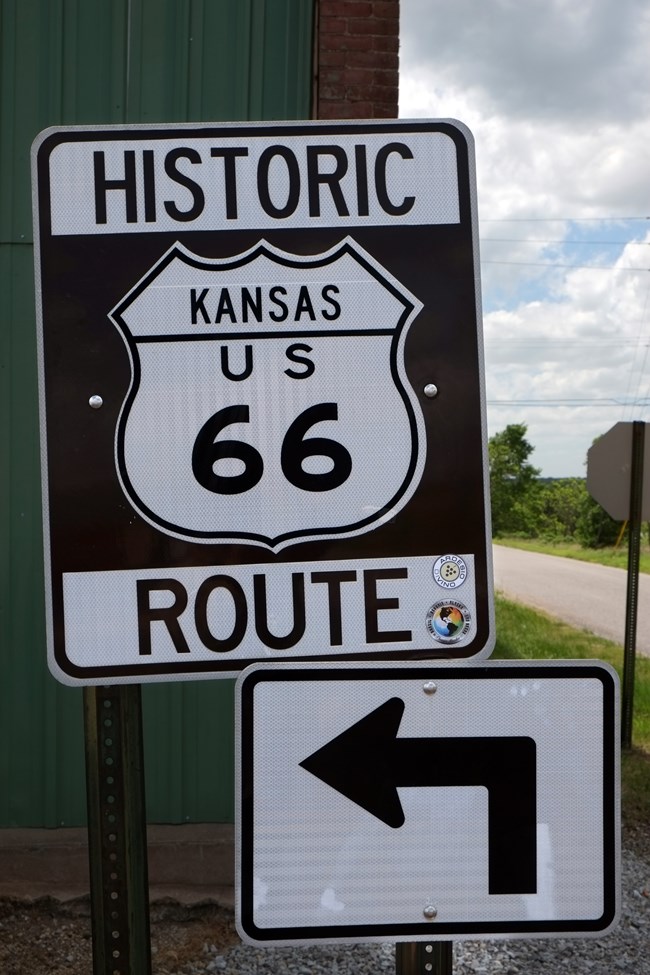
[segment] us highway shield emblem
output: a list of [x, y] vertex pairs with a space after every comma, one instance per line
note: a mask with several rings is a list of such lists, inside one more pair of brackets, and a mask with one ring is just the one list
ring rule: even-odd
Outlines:
[[227, 259], [205, 259], [176, 243], [109, 313], [129, 350], [133, 378], [117, 424], [115, 451], [119, 479], [130, 504], [148, 521], [170, 535], [197, 542], [236, 542], [263, 545], [276, 551], [296, 541], [351, 536], [367, 532], [390, 518], [409, 501], [420, 480], [425, 462], [424, 420], [405, 371], [404, 346], [408, 330], [422, 303], [349, 237], [324, 253], [308, 256], [286, 253], [262, 241], [247, 252]]

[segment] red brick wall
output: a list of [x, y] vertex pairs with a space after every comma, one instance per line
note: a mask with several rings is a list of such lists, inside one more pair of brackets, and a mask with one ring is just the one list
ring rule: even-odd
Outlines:
[[377, 118], [391, 118], [398, 115], [399, 22], [399, 0], [317, 0], [316, 9], [317, 16], [315, 61], [316, 69], [314, 92], [314, 117], [322, 119]]

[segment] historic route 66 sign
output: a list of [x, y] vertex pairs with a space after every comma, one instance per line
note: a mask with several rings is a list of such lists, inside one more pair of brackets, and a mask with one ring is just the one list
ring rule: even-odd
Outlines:
[[[306, 257], [283, 252], [263, 241], [234, 259], [205, 261], [176, 243], [109, 315], [122, 332], [132, 358], [133, 382], [117, 427], [117, 461], [122, 485], [133, 506], [152, 524], [173, 535], [191, 540], [252, 541], [276, 550], [298, 540], [359, 534], [394, 514], [407, 502], [422, 475], [424, 433], [422, 411], [404, 372], [404, 342], [409, 325], [422, 305], [351, 239], [324, 253]], [[382, 436], [368, 437], [363, 415], [377, 390], [375, 419]], [[372, 511], [367, 506], [368, 484], [377, 479]], [[183, 426], [188, 436], [169, 436]]]
[[56, 678], [75, 684], [178, 679], [233, 674], [252, 661], [323, 657], [462, 658], [488, 656], [493, 644], [489, 532], [486, 528], [486, 454], [472, 138], [459, 122], [418, 121], [95, 127], [48, 129], [34, 142], [33, 161], [49, 660]]

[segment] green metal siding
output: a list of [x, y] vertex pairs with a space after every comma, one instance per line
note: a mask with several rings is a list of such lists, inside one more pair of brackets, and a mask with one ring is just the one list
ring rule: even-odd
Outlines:
[[[85, 821], [83, 754], [82, 691], [57, 684], [47, 671], [45, 643], [31, 206], [30, 145], [37, 133], [48, 125], [307, 118], [310, 114], [313, 0], [0, 0], [0, 826], [75, 826]], [[233, 756], [232, 681], [212, 681], [147, 686], [143, 689], [148, 817], [151, 822], [231, 821], [233, 809]]]

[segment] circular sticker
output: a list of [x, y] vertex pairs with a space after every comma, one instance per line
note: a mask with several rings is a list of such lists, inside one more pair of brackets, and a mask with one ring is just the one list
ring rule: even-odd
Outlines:
[[433, 567], [433, 576], [435, 581], [440, 587], [448, 589], [453, 589], [461, 585], [465, 582], [467, 575], [467, 568], [463, 559], [456, 555], [448, 554], [438, 558]]
[[426, 617], [426, 627], [433, 638], [438, 642], [447, 644], [456, 642], [466, 636], [471, 626], [471, 613], [463, 603], [453, 600], [436, 602], [429, 610]]

